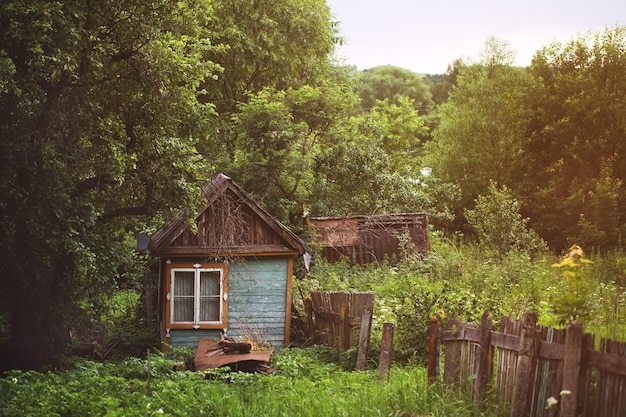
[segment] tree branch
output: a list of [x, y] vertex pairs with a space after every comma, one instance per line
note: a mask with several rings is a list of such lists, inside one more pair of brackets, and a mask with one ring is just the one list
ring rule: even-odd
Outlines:
[[148, 210], [153, 199], [154, 191], [154, 182], [147, 182], [145, 190], [145, 196], [143, 204], [139, 206], [134, 206], [120, 207], [107, 212], [102, 215], [99, 219], [101, 221], [107, 221], [115, 218], [133, 216], [139, 216], [148, 214]]
[[76, 184], [75, 188], [71, 195], [75, 198], [83, 195], [89, 191], [94, 189], [98, 189], [103, 190], [108, 187], [116, 184], [116, 182], [108, 176], [104, 175], [97, 175], [97, 176], [86, 179]]

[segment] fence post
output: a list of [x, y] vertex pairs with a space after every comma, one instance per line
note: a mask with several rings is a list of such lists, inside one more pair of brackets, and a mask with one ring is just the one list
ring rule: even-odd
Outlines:
[[382, 381], [387, 381], [389, 376], [390, 363], [391, 359], [391, 353], [393, 337], [393, 333], [394, 327], [392, 323], [387, 322], [383, 323], [381, 344], [379, 364], [379, 379]]
[[485, 311], [481, 317], [480, 328], [480, 336], [478, 356], [477, 376], [475, 382], [474, 402], [478, 406], [482, 405], [484, 394], [491, 376], [491, 356], [491, 334], [492, 322], [488, 311]]
[[536, 359], [536, 330], [537, 314], [534, 312], [527, 312], [524, 317], [520, 338], [520, 341], [514, 385], [513, 402], [512, 404], [511, 417], [518, 417], [527, 416], [529, 413], [530, 398], [532, 390], [532, 379], [534, 366]]
[[431, 384], [438, 375], [439, 363], [439, 349], [438, 326], [438, 321], [437, 317], [431, 317], [429, 324], [429, 341], [428, 364], [428, 371], [427, 375], [429, 384], [430, 382]]
[[372, 315], [372, 310], [366, 308], [362, 313], [358, 347], [356, 369], [359, 371], [364, 371], [366, 366], [366, 361], [367, 353], [369, 346]]
[[576, 411], [578, 403], [578, 392], [581, 364], [583, 332], [581, 324], [573, 322], [567, 328], [565, 344], [565, 349], [563, 365], [563, 376], [561, 402], [561, 417], [574, 417], [577, 415]]

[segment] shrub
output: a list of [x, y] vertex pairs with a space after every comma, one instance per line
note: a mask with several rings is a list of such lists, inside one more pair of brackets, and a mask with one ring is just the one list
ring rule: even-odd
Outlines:
[[524, 251], [531, 253], [545, 252], [547, 248], [546, 244], [533, 230], [528, 228], [529, 218], [523, 218], [519, 212], [520, 203], [512, 197], [509, 189], [505, 186], [498, 188], [495, 182], [490, 182], [487, 195], [478, 197], [475, 201], [475, 209], [466, 209], [464, 213], [469, 224], [476, 232], [479, 242], [487, 248], [503, 254], [513, 249]]

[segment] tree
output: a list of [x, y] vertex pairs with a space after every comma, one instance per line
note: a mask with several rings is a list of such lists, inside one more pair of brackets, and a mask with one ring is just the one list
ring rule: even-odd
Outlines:
[[238, 112], [238, 106], [267, 87], [277, 91], [300, 88], [307, 85], [315, 87], [322, 85], [332, 76], [331, 55], [334, 49], [336, 34], [329, 9], [324, 0], [286, 0], [278, 2], [267, 0], [217, 0], [212, 3], [215, 12], [210, 15], [209, 25], [215, 33], [214, 43], [222, 46], [209, 55], [224, 70], [213, 78], [206, 79], [204, 86], [220, 117], [220, 124], [214, 136], [203, 142], [200, 150], [220, 165], [220, 169], [228, 172], [236, 151], [236, 134], [232, 130], [231, 117]]
[[423, 114], [428, 114], [432, 109], [434, 105], [429, 87], [422, 77], [418, 74], [408, 70], [393, 66], [378, 66], [361, 72], [358, 91], [363, 109], [370, 109], [374, 107], [377, 100], [381, 101], [387, 99], [390, 104], [399, 104], [399, 100], [403, 97], [411, 99], [415, 108]]
[[433, 75], [429, 74], [425, 76], [425, 79], [431, 83], [430, 88], [434, 104], [439, 105], [445, 103], [451, 90], [456, 86], [456, 80], [460, 69], [465, 65], [461, 59], [456, 59], [449, 65], [445, 74], [439, 75]]
[[291, 88], [285, 91], [278, 91], [268, 88], [250, 96], [246, 103], [242, 103], [233, 118], [235, 124], [233, 130], [237, 134], [236, 147], [232, 169], [241, 184], [278, 218], [286, 222], [298, 223], [294, 220], [302, 214], [302, 205], [306, 203], [312, 188], [314, 161], [323, 150], [336, 145], [335, 126], [342, 121], [355, 105], [356, 97], [350, 93], [349, 85], [330, 84], [319, 87], [306, 86], [296, 89]]
[[534, 223], [554, 248], [577, 243], [586, 247], [607, 248], [621, 244], [626, 227], [626, 220], [623, 215], [626, 209], [626, 201], [622, 183], [626, 175], [625, 145], [626, 121], [626, 28], [616, 27], [601, 33], [586, 33], [564, 44], [555, 43], [537, 52], [530, 68], [537, 87], [529, 91], [529, 101], [533, 111], [532, 121], [529, 125], [529, 140], [524, 144], [525, 166], [521, 180], [526, 184], [527, 206]]
[[502, 50], [507, 47], [494, 38], [487, 42], [485, 55], [481, 63], [461, 68], [457, 80], [457, 88], [453, 89], [447, 102], [439, 108], [440, 124], [434, 133], [434, 139], [424, 145], [424, 165], [432, 167], [434, 173], [444, 181], [459, 185], [462, 193], [460, 204], [455, 210], [461, 220], [462, 208], [469, 207], [477, 196], [486, 192], [490, 180], [514, 188], [517, 179], [520, 156], [525, 142], [529, 110], [525, 101], [527, 91], [533, 85], [526, 69], [512, 67], [512, 55]]
[[389, 156], [390, 170], [399, 173], [406, 172], [415, 172], [419, 170], [420, 166], [417, 158], [421, 150], [421, 143], [420, 138], [426, 135], [427, 129], [414, 106], [413, 100], [406, 97], [399, 97], [396, 104], [390, 103], [389, 99], [377, 101], [371, 110], [360, 116], [359, 131], [365, 135], [379, 141], [378, 145]]
[[332, 145], [323, 149], [315, 159], [311, 199], [311, 212], [318, 216], [339, 216], [346, 215], [403, 212], [426, 212], [439, 224], [450, 222], [453, 216], [449, 209], [458, 198], [458, 192], [453, 185], [441, 183], [438, 179], [422, 174], [417, 155], [420, 149], [419, 135], [427, 130], [409, 98], [401, 98], [398, 105], [391, 104], [386, 100], [377, 102], [373, 110], [347, 118], [333, 130]]
[[1, 312], [9, 315], [12, 350], [7, 348], [2, 355], [6, 367], [37, 368], [57, 363], [67, 343], [68, 326], [89, 312], [82, 309], [114, 286], [118, 268], [128, 261], [130, 236], [148, 226], [150, 219], [163, 219], [180, 208], [191, 207], [199, 194], [198, 182], [209, 176], [196, 150], [197, 141], [213, 116], [212, 106], [202, 99], [201, 84], [218, 69], [207, 57], [212, 51], [206, 18], [211, 13], [206, 0], [167, 2], [144, 0], [82, 2], [8, 1], [0, 9], [0, 112], [3, 116], [0, 126], [3, 150], [0, 156], [0, 191], [3, 197], [0, 207], [0, 264]]

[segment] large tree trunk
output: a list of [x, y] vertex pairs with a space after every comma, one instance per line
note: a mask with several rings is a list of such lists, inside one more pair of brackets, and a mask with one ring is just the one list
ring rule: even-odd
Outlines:
[[44, 270], [40, 267], [26, 267], [19, 272], [29, 272], [26, 277], [14, 269], [12, 279], [8, 280], [10, 316], [10, 340], [1, 352], [0, 367], [6, 369], [41, 370], [59, 365], [66, 348], [69, 334], [66, 313], [71, 310], [72, 304], [66, 289], [71, 267], [68, 259], [60, 261], [50, 270]]

